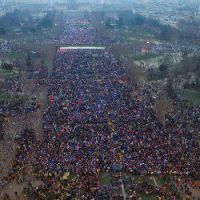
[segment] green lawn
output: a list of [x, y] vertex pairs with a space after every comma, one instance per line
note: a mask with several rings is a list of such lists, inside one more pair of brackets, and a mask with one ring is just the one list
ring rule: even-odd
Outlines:
[[157, 197], [152, 195], [147, 196], [143, 196], [142, 194], [141, 198], [142, 196], [142, 200], [157, 200]]
[[159, 176], [154, 176], [155, 179], [158, 185], [161, 186], [165, 184], [166, 182], [166, 180], [163, 180], [165, 179]]
[[107, 185], [111, 184], [111, 178], [109, 173], [100, 173], [99, 178], [100, 184], [103, 185]]
[[179, 92], [180, 97], [189, 101], [195, 104], [200, 104], [200, 92], [194, 90], [184, 89], [180, 91]]
[[11, 96], [9, 95], [4, 94], [0, 94], [0, 103], [2, 101], [6, 101], [10, 100]]
[[136, 56], [133, 58], [137, 61], [138, 60], [146, 60], [154, 58], [159, 57], [159, 55], [151, 53], [146, 54], [137, 56]]

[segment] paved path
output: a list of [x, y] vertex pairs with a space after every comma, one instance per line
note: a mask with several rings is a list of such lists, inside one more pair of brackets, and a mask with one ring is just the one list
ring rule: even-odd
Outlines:
[[122, 188], [122, 190], [123, 200], [127, 200], [127, 195], [125, 191], [124, 184], [123, 182], [121, 186]]
[[157, 181], [153, 175], [152, 179], [156, 187], [159, 187], [158, 183], [157, 182]]

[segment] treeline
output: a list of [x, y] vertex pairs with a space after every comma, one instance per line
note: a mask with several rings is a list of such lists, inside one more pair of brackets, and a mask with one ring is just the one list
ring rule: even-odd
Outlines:
[[7, 33], [10, 28], [14, 26], [16, 27], [20, 26], [20, 23], [23, 23], [22, 19], [21, 12], [19, 12], [16, 10], [17, 11], [7, 13], [7, 14], [1, 17], [0, 18], [0, 34], [3, 35]]
[[107, 28], [113, 28], [113, 25], [119, 29], [127, 27], [130, 28], [136, 26], [141, 26], [145, 27], [145, 29], [154, 34], [158, 39], [163, 40], [170, 41], [177, 40], [181, 39], [181, 35], [179, 31], [176, 29], [170, 26], [161, 24], [159, 20], [157, 20], [150, 18], [145, 17], [137, 13], [133, 13], [130, 9], [125, 11], [117, 11], [111, 14], [109, 13], [103, 12], [103, 11], [96, 14], [98, 18], [99, 19], [104, 22]]
[[147, 78], [150, 80], [158, 80], [162, 79], [167, 78], [172, 81], [172, 88], [176, 88], [177, 85], [181, 86], [180, 82], [184, 83], [184, 88], [191, 88], [199, 91], [200, 89], [200, 56], [198, 55], [190, 56], [186, 54], [184, 56], [183, 54], [183, 59], [180, 64], [177, 65], [172, 67], [168, 64], [167, 63], [161, 64], [159, 68], [151, 68], [147, 70]]
[[54, 23], [55, 12], [53, 11], [49, 11], [44, 18], [43, 17], [41, 21], [39, 21], [38, 26], [38, 28], [44, 28], [42, 27], [47, 28], [52, 28]]
[[26, 32], [35, 32], [44, 28], [49, 28], [53, 27], [54, 21], [55, 12], [53, 11], [51, 11], [47, 12], [45, 16], [41, 18], [34, 17], [31, 13], [27, 11], [15, 10], [15, 11], [7, 13], [7, 14], [1, 17], [0, 18], [0, 34], [3, 35], [12, 31], [15, 29], [20, 29], [17, 31]]
[[190, 56], [186, 53], [183, 55], [183, 59], [181, 63], [177, 67], [173, 69], [173, 73], [176, 75], [184, 75], [188, 73], [192, 73], [190, 72], [196, 73], [200, 78], [200, 55]]
[[2, 63], [1, 66], [2, 69], [5, 70], [12, 71], [14, 69], [14, 65], [9, 63]]

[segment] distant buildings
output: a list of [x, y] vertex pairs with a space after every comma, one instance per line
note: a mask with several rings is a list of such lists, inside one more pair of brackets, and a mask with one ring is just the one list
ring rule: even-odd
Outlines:
[[[136, 0], [137, 3], [134, 4], [136, 12], [137, 12], [147, 17], [153, 18], [158, 20], [163, 24], [169, 25], [175, 27], [175, 28], [179, 28], [180, 24], [179, 23], [183, 21], [185, 22], [187, 21], [191, 21], [192, 17], [194, 22], [199, 20], [200, 22], [200, 2], [199, 0], [199, 5], [197, 5], [197, 1], [193, 0], [189, 1], [190, 0], [166, 0], [168, 1], [162, 0], [146, 0], [138, 1]], [[192, 27], [192, 30], [196, 30], [195, 29], [191, 23], [191, 25], [187, 27]], [[195, 25], [200, 26], [199, 22]]]

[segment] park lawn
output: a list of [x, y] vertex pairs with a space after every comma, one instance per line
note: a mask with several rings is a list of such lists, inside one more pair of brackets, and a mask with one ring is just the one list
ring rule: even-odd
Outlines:
[[[152, 176], [139, 176], [131, 174], [124, 174], [133, 180], [134, 177], [134, 182], [138, 184], [140, 184], [142, 182], [146, 182], [150, 184], [154, 185], [154, 183], [151, 177]], [[140, 193], [139, 196], [142, 197], [142, 200], [155, 200], [158, 198], [154, 195], [147, 195], [143, 193]]]
[[133, 180], [134, 178], [134, 182], [138, 183], [142, 181], [142, 182], [147, 180], [148, 177], [146, 176], [141, 176], [133, 175], [129, 175]]
[[[131, 179], [131, 183], [133, 180], [133, 182], [138, 183], [138, 184], [143, 182], [147, 182], [148, 184], [155, 185], [153, 180], [152, 177], [153, 176], [140, 176], [129, 174], [125, 174], [125, 176], [129, 178], [130, 181]], [[160, 187], [159, 181], [158, 184]], [[158, 181], [157, 178], [156, 181]]]
[[159, 187], [165, 184], [166, 182], [163, 178], [158, 176], [154, 176], [155, 179], [159, 186]]
[[4, 101], [2, 102], [7, 101], [11, 98], [10, 95], [2, 94], [0, 94], [0, 102]]
[[111, 177], [109, 173], [100, 173], [99, 178], [100, 184], [103, 185], [107, 185], [111, 184]]
[[157, 200], [157, 197], [153, 195], [142, 195], [141, 198], [142, 196], [142, 200]]
[[136, 56], [134, 56], [135, 61], [146, 60], [154, 58], [161, 57], [157, 54], [151, 53], [146, 53], [148, 54], [145, 54], [141, 55], [143, 54]]
[[193, 90], [188, 89], [184, 89], [180, 91], [179, 92], [180, 97], [189, 101], [195, 104], [200, 104], [200, 92]]
[[140, 26], [134, 25], [136, 26], [128, 27], [125, 29], [123, 26], [122, 28], [118, 27], [118, 31], [121, 36], [122, 37], [126, 40], [127, 40], [131, 37], [134, 37], [140, 40], [146, 40], [147, 38], [150, 39], [155, 38], [155, 31], [149, 27], [145, 26]]
[[68, 180], [72, 180], [76, 179], [76, 175], [72, 173], [70, 173], [68, 179]]

